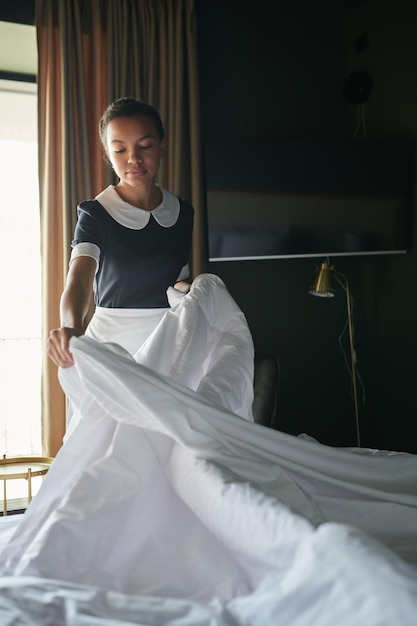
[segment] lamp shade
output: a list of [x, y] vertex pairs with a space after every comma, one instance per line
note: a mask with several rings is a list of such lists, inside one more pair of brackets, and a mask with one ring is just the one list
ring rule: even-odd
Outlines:
[[332, 282], [334, 270], [334, 266], [330, 265], [328, 261], [324, 261], [321, 265], [319, 269], [316, 274], [313, 285], [310, 287], [309, 292], [312, 295], [322, 297], [334, 297], [334, 290], [332, 286]]

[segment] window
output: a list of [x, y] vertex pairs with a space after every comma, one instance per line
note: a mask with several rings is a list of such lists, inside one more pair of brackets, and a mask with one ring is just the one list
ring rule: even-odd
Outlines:
[[0, 454], [9, 456], [26, 455], [41, 455], [41, 283], [37, 135], [37, 96], [35, 84], [0, 79], [0, 184], [2, 199], [0, 206], [0, 229], [1, 235], [0, 258], [0, 282], [1, 288], [0, 329]]

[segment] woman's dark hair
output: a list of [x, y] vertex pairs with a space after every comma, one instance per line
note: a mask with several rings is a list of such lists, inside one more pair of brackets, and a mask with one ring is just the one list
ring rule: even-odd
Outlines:
[[122, 117], [127, 117], [135, 115], [141, 115], [149, 117], [154, 121], [157, 131], [161, 141], [165, 138], [165, 133], [161, 118], [155, 108], [148, 104], [139, 100], [128, 97], [123, 97], [116, 100], [107, 107], [100, 120], [99, 125], [99, 133], [103, 146], [106, 147], [106, 133], [108, 125], [112, 120]]

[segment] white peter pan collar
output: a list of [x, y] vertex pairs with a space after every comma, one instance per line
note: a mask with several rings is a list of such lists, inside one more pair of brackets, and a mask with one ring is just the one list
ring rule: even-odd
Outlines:
[[162, 197], [162, 203], [152, 211], [147, 211], [136, 207], [124, 201], [118, 194], [113, 185], [110, 185], [96, 196], [96, 200], [102, 205], [112, 218], [123, 226], [135, 230], [143, 229], [148, 224], [151, 214], [160, 226], [167, 228], [172, 227], [177, 221], [180, 211], [180, 206], [179, 199], [175, 195], [161, 187]]

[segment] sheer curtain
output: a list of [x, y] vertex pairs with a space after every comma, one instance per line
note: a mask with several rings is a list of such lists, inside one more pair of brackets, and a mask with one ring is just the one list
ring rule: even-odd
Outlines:
[[[52, 0], [35, 0], [35, 11], [38, 45], [39, 155], [43, 305], [42, 330], [44, 346], [50, 329], [59, 326], [59, 301], [65, 280], [78, 202], [95, 195], [111, 181], [111, 175], [104, 162], [97, 132], [98, 120], [109, 102], [120, 96], [137, 97], [154, 105], [160, 113], [166, 128], [166, 155], [161, 167], [160, 182], [170, 190], [191, 201], [196, 211], [192, 261], [193, 277], [205, 269], [206, 256], [205, 216], [203, 202], [197, 59], [198, 54], [194, 0], [74, 0], [67, 2]], [[44, 354], [42, 379], [43, 445], [45, 454], [55, 455], [61, 445], [65, 430], [66, 400], [57, 379], [57, 369]]]

